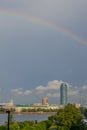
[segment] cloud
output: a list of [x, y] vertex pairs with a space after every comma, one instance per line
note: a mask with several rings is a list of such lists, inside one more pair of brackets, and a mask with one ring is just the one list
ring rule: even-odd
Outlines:
[[17, 92], [21, 90], [23, 88], [19, 88], [15, 89], [11, 89], [11, 92]]
[[83, 86], [82, 87], [83, 90], [87, 89], [87, 85], [85, 85]]
[[11, 89], [11, 92], [18, 95], [29, 95], [33, 92], [32, 91], [28, 90], [23, 91], [23, 89], [21, 88], [17, 88], [19, 89]]
[[53, 81], [49, 81], [48, 83], [48, 87], [49, 89], [53, 89], [58, 90], [60, 86], [60, 85], [62, 82], [63, 81], [54, 80]]
[[37, 87], [36, 86], [36, 90], [41, 91], [47, 90], [48, 88], [41, 85]]
[[73, 90], [71, 91], [69, 91], [68, 95], [71, 96], [72, 96], [76, 95], [80, 93], [79, 90], [74, 90], [76, 91]]
[[30, 95], [32, 92], [30, 90], [26, 90], [25, 92], [24, 90], [24, 95]]
[[63, 81], [54, 80], [53, 81], [49, 81], [47, 85], [48, 86], [43, 86], [41, 85], [36, 87], [36, 90], [39, 91], [54, 90], [58, 90], [60, 86], [60, 85], [62, 82]]
[[50, 93], [47, 93], [47, 97], [50, 97], [55, 98], [59, 97], [59, 94], [57, 93], [52, 93], [54, 94]]

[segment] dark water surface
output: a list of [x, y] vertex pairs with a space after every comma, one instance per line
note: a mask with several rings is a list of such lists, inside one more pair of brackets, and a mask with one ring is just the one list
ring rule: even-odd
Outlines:
[[[32, 120], [36, 120], [40, 121], [48, 119], [49, 116], [51, 116], [51, 114], [13, 114], [13, 117], [15, 121], [19, 121]], [[6, 114], [0, 114], [0, 125], [5, 124], [3, 123], [7, 122], [8, 115]]]

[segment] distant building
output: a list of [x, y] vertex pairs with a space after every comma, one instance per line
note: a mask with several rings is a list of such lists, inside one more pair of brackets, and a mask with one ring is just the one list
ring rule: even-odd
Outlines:
[[66, 83], [62, 83], [60, 87], [60, 104], [62, 105], [66, 105], [67, 103], [67, 84]]
[[0, 103], [0, 108], [7, 109], [15, 109], [15, 104], [14, 106], [13, 100], [9, 100], [11, 101], [7, 103]]
[[41, 103], [35, 103], [31, 105], [35, 106], [41, 106], [43, 104]]
[[43, 99], [42, 97], [42, 105], [44, 105], [48, 104], [48, 97], [44, 97]]

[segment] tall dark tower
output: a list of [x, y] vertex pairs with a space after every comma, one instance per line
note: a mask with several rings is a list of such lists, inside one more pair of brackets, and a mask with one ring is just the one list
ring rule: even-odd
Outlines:
[[62, 105], [66, 105], [67, 103], [67, 84], [66, 83], [62, 83], [60, 87], [60, 104]]

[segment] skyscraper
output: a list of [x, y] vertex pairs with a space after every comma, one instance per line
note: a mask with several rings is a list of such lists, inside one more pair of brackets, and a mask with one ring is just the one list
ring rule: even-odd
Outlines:
[[62, 105], [66, 105], [67, 103], [67, 84], [66, 83], [62, 83], [60, 87], [60, 104]]

